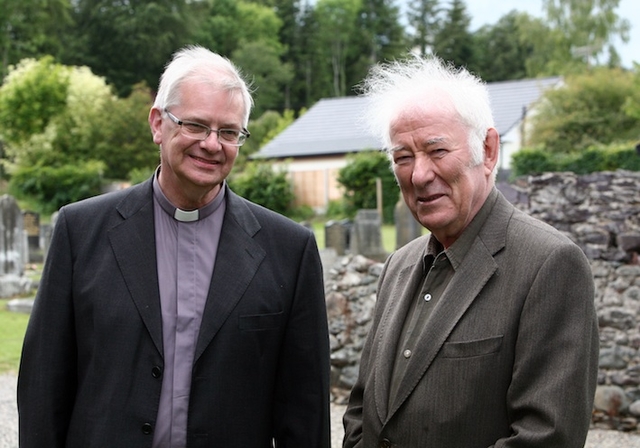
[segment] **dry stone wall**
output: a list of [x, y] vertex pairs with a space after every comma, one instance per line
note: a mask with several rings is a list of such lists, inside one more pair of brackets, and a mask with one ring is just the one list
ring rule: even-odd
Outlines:
[[[552, 225], [572, 238], [583, 250], [591, 262], [596, 290], [595, 303], [599, 320], [600, 340], [599, 374], [593, 416], [593, 426], [640, 432], [640, 265], [637, 257], [640, 252], [640, 172], [616, 171], [579, 176], [572, 173], [554, 173], [519, 179], [515, 183], [500, 185], [501, 190], [520, 209]], [[325, 284], [331, 339], [332, 363], [332, 386], [337, 400], [345, 400], [349, 390], [356, 380], [360, 355], [374, 312], [376, 287], [382, 264], [357, 254], [345, 254], [325, 268]]]

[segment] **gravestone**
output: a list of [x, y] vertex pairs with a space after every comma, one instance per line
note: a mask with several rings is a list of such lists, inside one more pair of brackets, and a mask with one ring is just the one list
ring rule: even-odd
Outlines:
[[394, 212], [396, 236], [396, 250], [413, 240], [422, 235], [422, 231], [423, 227], [415, 219], [411, 211], [406, 204], [403, 198], [400, 198], [395, 207]]
[[350, 232], [351, 224], [349, 220], [335, 221], [327, 221], [325, 225], [325, 247], [327, 248], [334, 249], [337, 255], [344, 255], [349, 248]]
[[12, 297], [29, 293], [32, 288], [32, 282], [28, 278], [24, 276], [24, 269], [26, 258], [27, 246], [27, 239], [25, 235], [23, 216], [19, 207], [14, 198], [8, 195], [4, 195], [0, 197], [0, 297], [5, 298]]
[[28, 256], [27, 261], [30, 263], [35, 263], [42, 262], [43, 258], [41, 242], [41, 235], [40, 216], [37, 212], [29, 211], [23, 211], [23, 219], [24, 227], [27, 237]]
[[23, 217], [19, 207], [15, 199], [11, 196], [5, 194], [0, 197], [0, 275], [12, 274], [21, 275], [24, 273], [24, 253], [26, 252], [24, 246], [24, 228]]
[[376, 209], [362, 209], [357, 212], [351, 231], [350, 242], [350, 252], [354, 255], [361, 255], [374, 260], [384, 260], [387, 255], [384, 250], [382, 244], [382, 225], [380, 215]]

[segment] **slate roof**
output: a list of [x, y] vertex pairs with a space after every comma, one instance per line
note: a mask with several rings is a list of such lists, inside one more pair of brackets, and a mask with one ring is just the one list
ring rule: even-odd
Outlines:
[[[367, 98], [360, 97], [325, 98], [318, 102], [262, 148], [255, 156], [259, 158], [282, 158], [341, 154], [379, 148], [379, 142], [365, 131], [360, 121]], [[553, 78], [534, 79], [487, 83], [492, 106], [496, 128], [502, 137], [522, 120], [524, 107], [529, 108], [540, 96], [544, 90], [559, 83], [562, 78], [552, 77]]]

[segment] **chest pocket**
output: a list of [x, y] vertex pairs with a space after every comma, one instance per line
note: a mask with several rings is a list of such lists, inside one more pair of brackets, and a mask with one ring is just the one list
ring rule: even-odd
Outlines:
[[244, 315], [239, 317], [239, 327], [241, 331], [260, 331], [276, 329], [280, 327], [283, 319], [283, 312], [279, 312], [277, 313], [249, 315]]
[[444, 358], [464, 358], [488, 355], [499, 352], [503, 341], [503, 335], [479, 340], [457, 342], [448, 342], [443, 345], [440, 356]]

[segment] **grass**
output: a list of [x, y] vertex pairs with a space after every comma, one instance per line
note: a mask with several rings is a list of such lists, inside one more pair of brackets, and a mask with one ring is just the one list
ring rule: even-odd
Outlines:
[[[382, 243], [383, 247], [386, 252], [390, 253], [395, 250], [396, 233], [394, 225], [382, 225]], [[325, 243], [325, 222], [313, 222], [313, 228], [318, 246], [319, 249], [323, 249], [326, 248]]]
[[17, 373], [18, 369], [24, 335], [29, 318], [29, 314], [21, 313], [11, 312], [6, 309], [6, 302], [9, 300], [0, 300], [1, 307], [0, 312], [0, 373], [6, 373], [8, 372]]

